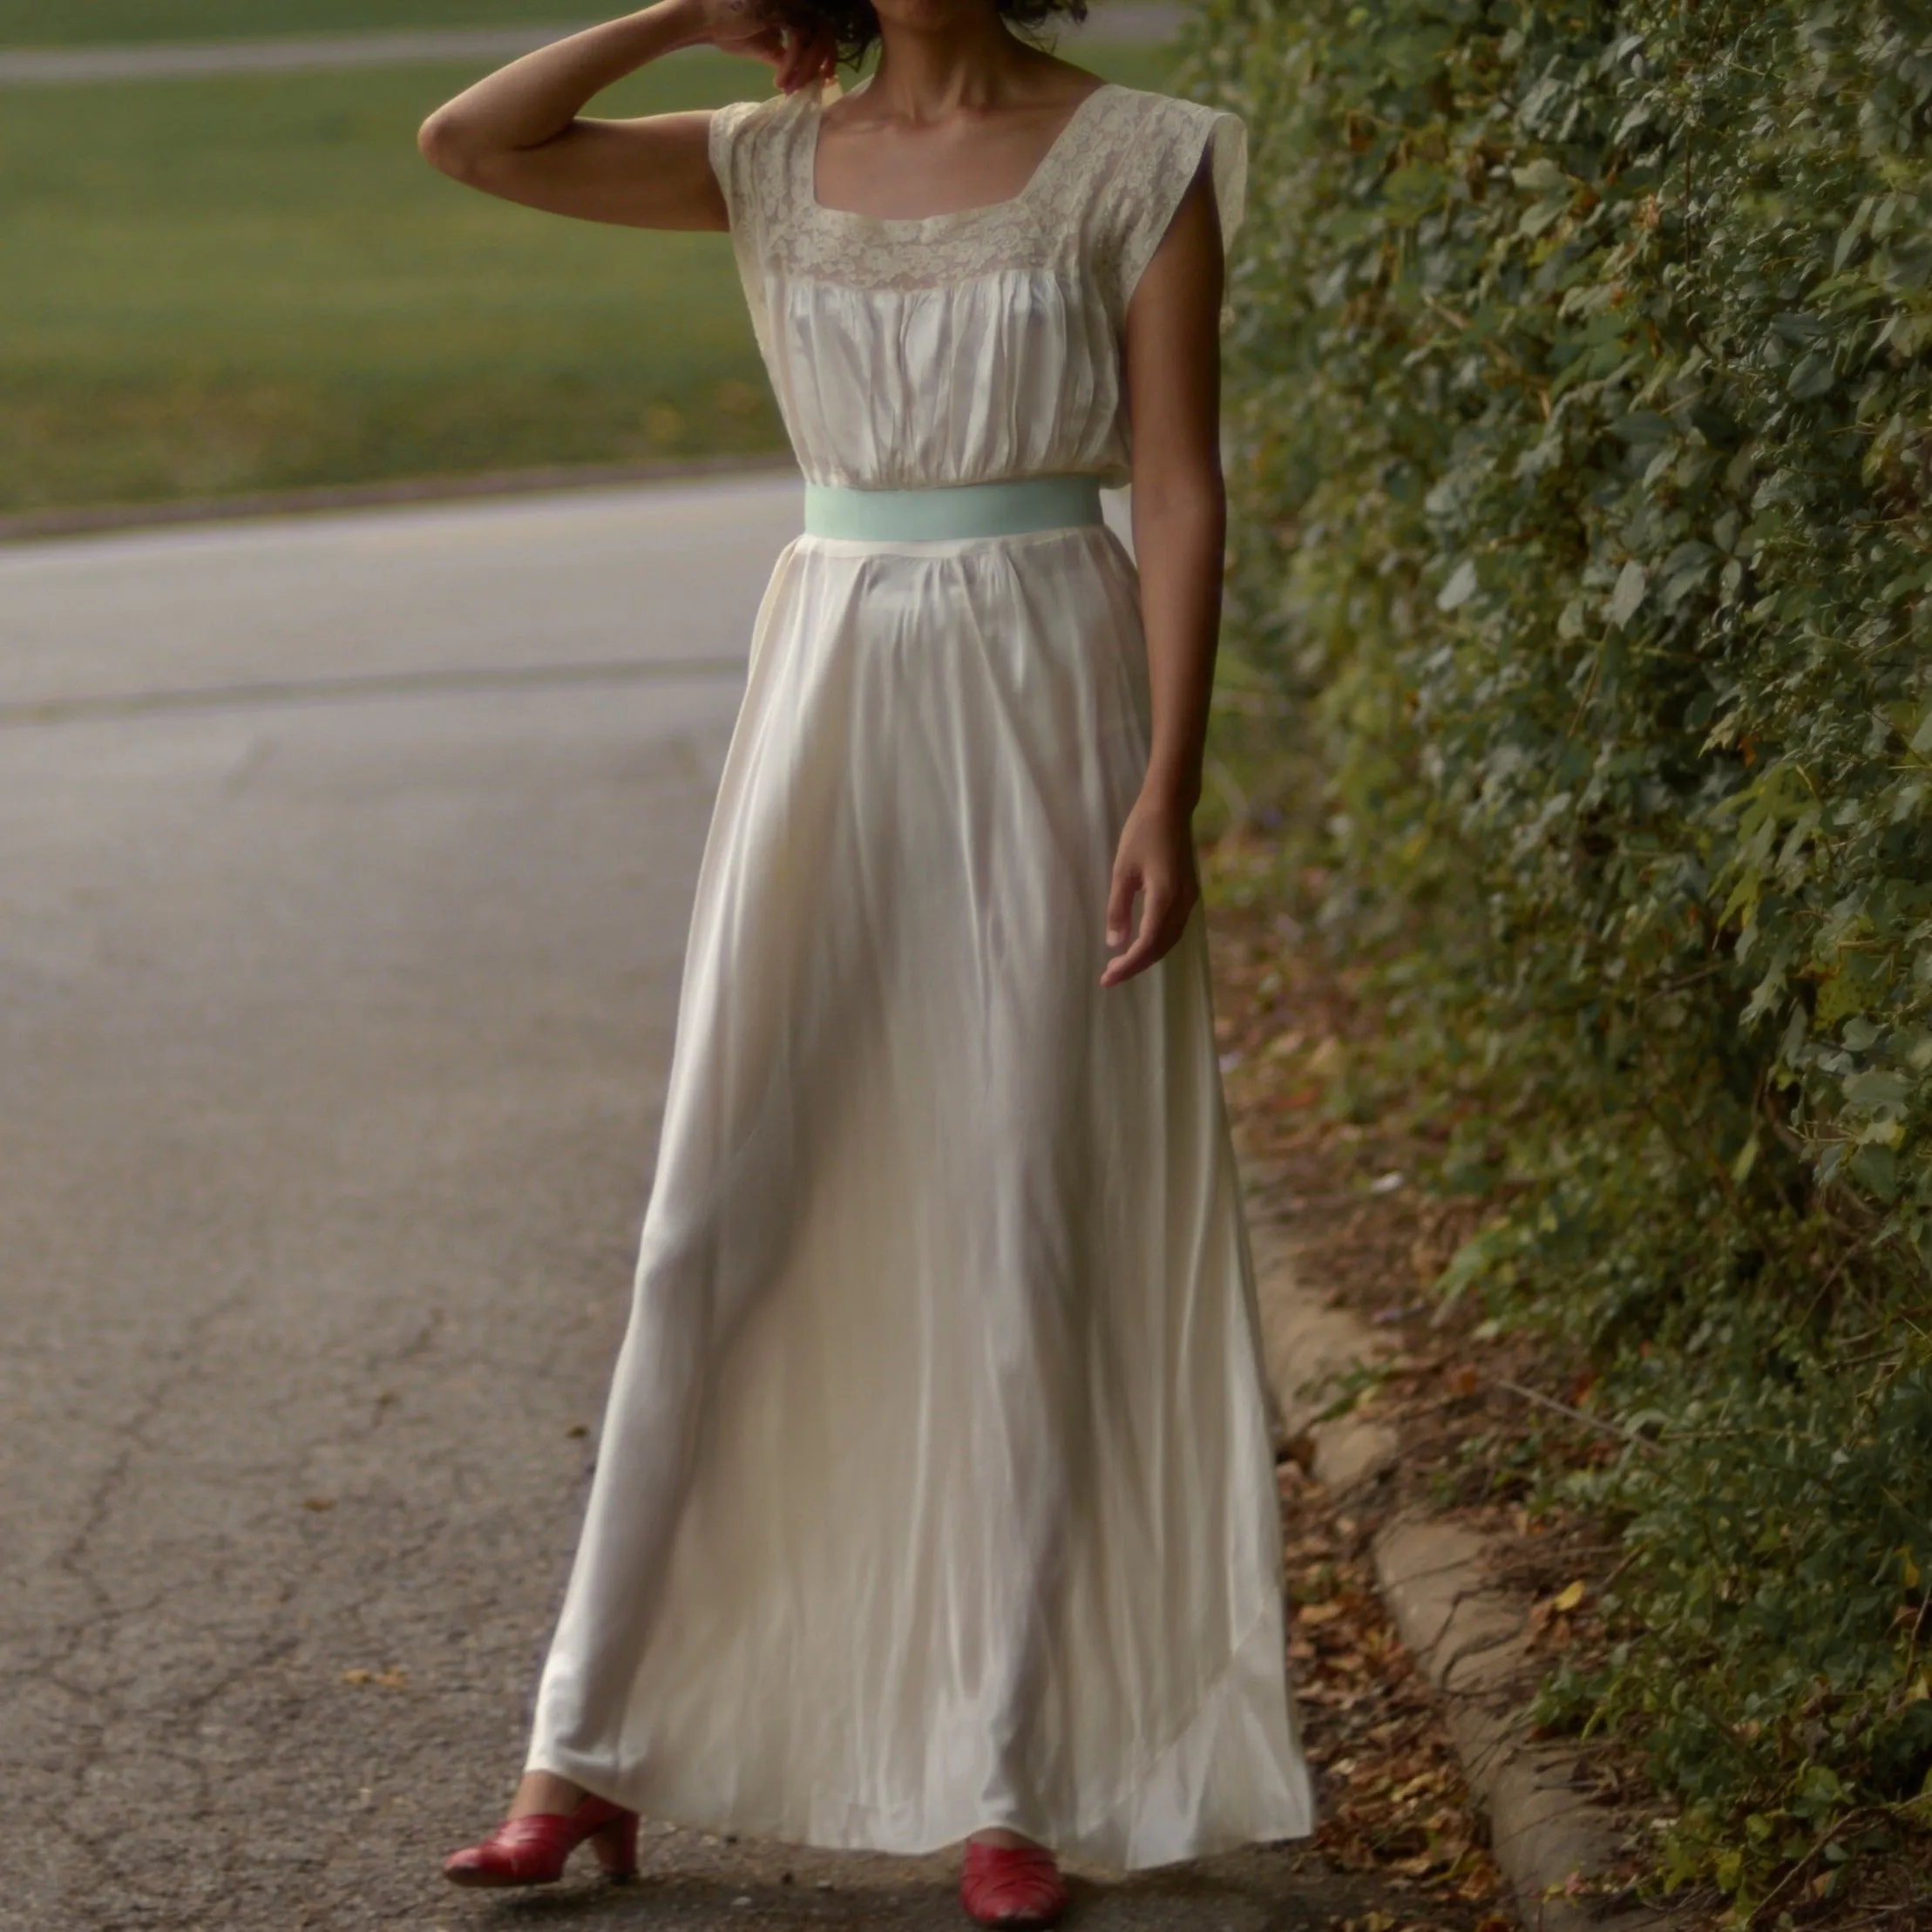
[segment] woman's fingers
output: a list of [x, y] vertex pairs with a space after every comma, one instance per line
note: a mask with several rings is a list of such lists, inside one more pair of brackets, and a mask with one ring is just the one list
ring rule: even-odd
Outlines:
[[824, 29], [802, 30], [774, 17], [752, 0], [722, 0], [711, 42], [722, 51], [761, 60], [774, 68], [776, 87], [788, 93], [817, 77], [830, 78], [836, 70], [837, 44]]
[[786, 49], [782, 31], [774, 26], [749, 33], [743, 37], [716, 43], [720, 51], [763, 61], [775, 68], [779, 68], [786, 57]]
[[1129, 861], [1122, 860], [1115, 864], [1106, 912], [1105, 930], [1106, 943], [1110, 946], [1122, 944], [1128, 937], [1134, 900], [1141, 885], [1139, 868]]
[[708, 37], [712, 44], [725, 51], [750, 53], [769, 43], [775, 47], [779, 44], [780, 28], [751, 0], [715, 0], [708, 11]]
[[819, 81], [825, 78], [825, 56], [836, 51], [822, 27], [816, 27], [798, 45], [798, 80], [803, 81]]
[[823, 30], [815, 30], [807, 35], [792, 27], [784, 30], [784, 43], [776, 78], [778, 86], [784, 92], [790, 92], [815, 79], [832, 78], [837, 67], [837, 43]]
[[1108, 962], [1101, 978], [1102, 986], [1111, 986], [1130, 978], [1152, 965], [1171, 949], [1186, 921], [1178, 895], [1165, 884], [1155, 883], [1143, 892], [1139, 929], [1128, 950]]
[[[1109, 948], [1126, 945], [1128, 949], [1108, 963], [1100, 979], [1103, 986], [1115, 986], [1154, 964], [1176, 943], [1201, 894], [1184, 825], [1156, 810], [1136, 809], [1124, 827], [1117, 850], [1106, 911], [1106, 943]], [[1136, 895], [1142, 903], [1138, 927], [1129, 942]]]

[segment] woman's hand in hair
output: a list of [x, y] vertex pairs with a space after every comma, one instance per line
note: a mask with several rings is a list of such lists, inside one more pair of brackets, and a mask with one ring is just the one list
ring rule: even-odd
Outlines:
[[759, 59], [774, 67], [777, 87], [788, 94], [818, 79], [831, 80], [836, 73], [837, 47], [830, 33], [823, 26], [803, 30], [789, 24], [763, 0], [691, 0], [695, 10], [703, 17], [703, 41], [722, 51]]

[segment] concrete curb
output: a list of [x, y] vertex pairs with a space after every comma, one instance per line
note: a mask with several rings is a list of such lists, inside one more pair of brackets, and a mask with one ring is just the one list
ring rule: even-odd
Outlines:
[[[1589, 1899], [1561, 1896], [1563, 1887], [1601, 1879], [1614, 1854], [1617, 1837], [1610, 1817], [1583, 1793], [1580, 1753], [1568, 1745], [1533, 1741], [1523, 1705], [1539, 1672], [1529, 1650], [1528, 1603], [1495, 1582], [1494, 1539], [1456, 1523], [1408, 1514], [1384, 1524], [1373, 1537], [1374, 1569], [1380, 1594], [1402, 1640], [1442, 1699], [1447, 1724], [1473, 1793], [1489, 1820], [1492, 1852], [1514, 1895], [1517, 1916], [1529, 1932], [1662, 1932], [1669, 1918], [1642, 1908], [1603, 1915]], [[1386, 1423], [1351, 1415], [1320, 1420], [1333, 1398], [1333, 1379], [1388, 1358], [1393, 1346], [1346, 1308], [1326, 1304], [1296, 1278], [1284, 1230], [1264, 1222], [1251, 1229], [1266, 1371], [1284, 1440], [1306, 1439], [1312, 1475], [1331, 1491], [1367, 1490], [1400, 1456], [1400, 1438]]]
[[1528, 1646], [1528, 1605], [1493, 1583], [1492, 1540], [1460, 1524], [1405, 1515], [1386, 1525], [1374, 1538], [1375, 1570], [1381, 1594], [1403, 1640], [1443, 1699], [1447, 1725], [1469, 1782], [1490, 1816], [1492, 1853], [1511, 1885], [1523, 1923], [1539, 1932], [1644, 1932], [1668, 1925], [1667, 1918], [1641, 1908], [1598, 1917], [1585, 1902], [1559, 1895], [1571, 1881], [1586, 1883], [1608, 1870], [1617, 1845], [1610, 1819], [1580, 1789], [1578, 1753], [1568, 1745], [1532, 1740], [1523, 1704], [1541, 1672]]

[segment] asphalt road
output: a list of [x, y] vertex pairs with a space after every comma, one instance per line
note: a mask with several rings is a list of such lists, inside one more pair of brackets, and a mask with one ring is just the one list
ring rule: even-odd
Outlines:
[[[738, 666], [769, 560], [797, 524], [797, 485], [770, 479], [95, 539], [0, 551], [0, 1926], [11, 1932], [498, 1927], [958, 1926], [950, 1862], [820, 1856], [652, 1830], [643, 1885], [518, 1895], [454, 1893], [438, 1877], [441, 1854], [491, 1826], [515, 1779], [535, 1674], [565, 1577], [649, 1179], [694, 871], [740, 688]], [[1383, 1909], [1418, 1921], [1372, 1881], [1296, 1881], [1282, 1851], [1264, 1849], [1084, 1894], [1080, 1926], [1260, 1932]]]

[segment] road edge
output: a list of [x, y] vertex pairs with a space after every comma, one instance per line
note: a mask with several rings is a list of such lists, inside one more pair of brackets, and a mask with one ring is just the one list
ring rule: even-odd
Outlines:
[[[1578, 1774], [1582, 1754], [1569, 1745], [1534, 1741], [1525, 1702], [1526, 1680], [1536, 1673], [1528, 1652], [1529, 1604], [1495, 1582], [1494, 1539], [1450, 1521], [1406, 1512], [1380, 1526], [1371, 1545], [1378, 1590], [1400, 1638], [1442, 1700], [1447, 1728], [1472, 1794], [1488, 1820], [1492, 1854], [1509, 1888], [1518, 1921], [1531, 1932], [1664, 1932], [1670, 1917], [1644, 1907], [1603, 1914], [1600, 1897], [1617, 1840], [1609, 1813], [1583, 1793]], [[1394, 1345], [1345, 1306], [1329, 1302], [1300, 1282], [1289, 1252], [1286, 1230], [1265, 1223], [1251, 1230], [1266, 1379], [1285, 1441], [1304, 1441], [1313, 1478], [1332, 1492], [1366, 1491], [1398, 1461], [1402, 1445], [1387, 1423], [1350, 1414], [1323, 1420], [1339, 1378], [1388, 1358]]]
[[759, 474], [797, 473], [796, 462], [788, 451], [776, 451], [757, 454], [675, 458], [613, 464], [563, 465], [244, 493], [234, 496], [71, 507], [0, 514], [0, 546], [128, 531], [220, 522], [297, 517], [359, 509], [437, 504]]

